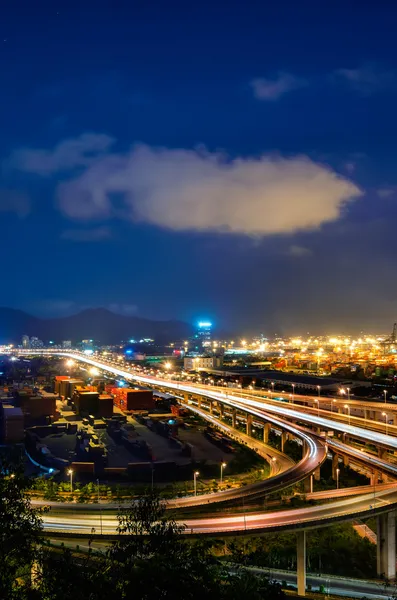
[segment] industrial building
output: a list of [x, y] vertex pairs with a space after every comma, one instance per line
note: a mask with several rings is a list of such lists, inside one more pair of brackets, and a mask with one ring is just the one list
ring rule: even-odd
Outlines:
[[20, 407], [15, 407], [4, 403], [0, 403], [1, 411], [1, 439], [2, 443], [8, 444], [21, 442], [24, 438], [24, 416]]

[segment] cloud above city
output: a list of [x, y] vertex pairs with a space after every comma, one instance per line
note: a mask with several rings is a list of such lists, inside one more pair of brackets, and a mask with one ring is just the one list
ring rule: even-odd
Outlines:
[[356, 68], [343, 68], [337, 69], [334, 73], [334, 77], [336, 81], [344, 81], [351, 89], [364, 95], [368, 95], [379, 92], [397, 90], [397, 76], [395, 71], [383, 69], [377, 65], [373, 64], [365, 64]]
[[287, 93], [307, 85], [307, 82], [303, 79], [286, 72], [279, 72], [275, 78], [267, 78], [261, 77], [253, 79], [250, 83], [255, 97], [256, 99], [266, 101], [275, 101]]
[[[15, 168], [45, 176], [67, 172], [69, 176], [58, 184], [56, 192], [58, 207], [67, 218], [83, 221], [116, 218], [146, 223], [173, 231], [187, 231], [231, 233], [264, 236], [314, 230], [341, 217], [347, 204], [359, 198], [362, 192], [353, 181], [336, 173], [328, 166], [314, 162], [306, 156], [284, 157], [277, 155], [266, 155], [256, 158], [230, 158], [220, 153], [213, 153], [201, 148], [196, 150], [155, 148], [144, 145], [135, 145], [126, 153], [114, 153], [105, 150], [114, 142], [110, 137], [93, 134], [85, 134], [78, 139], [61, 142], [52, 150], [25, 150], [14, 153], [12, 159]], [[80, 237], [79, 232], [71, 237]]]

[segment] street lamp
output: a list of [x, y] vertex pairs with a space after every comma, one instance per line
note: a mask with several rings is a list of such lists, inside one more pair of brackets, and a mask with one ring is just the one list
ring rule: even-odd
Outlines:
[[318, 393], [319, 398], [320, 396], [321, 386], [319, 385], [317, 385]]
[[220, 476], [221, 474], [220, 478], [221, 486], [223, 483], [223, 469], [228, 465], [226, 464], [228, 463], [222, 462], [220, 466]]
[[319, 418], [319, 414], [320, 406], [319, 401], [320, 400], [316, 399], [314, 400], [317, 405], [317, 410], [318, 416]]
[[273, 382], [271, 382], [272, 390], [273, 396], [274, 394], [274, 389], [275, 383]]
[[194, 495], [197, 496], [197, 477], [199, 474], [198, 470], [197, 472], [196, 470], [194, 473]]
[[350, 412], [350, 406], [346, 404], [345, 406], [344, 404], [344, 409], [345, 407], [348, 411], [348, 415], [349, 419], [348, 417], [349, 427], [351, 423]]
[[292, 384], [292, 391], [293, 389], [292, 398], [292, 402], [294, 402], [295, 388], [295, 384]]
[[385, 399], [385, 403], [387, 403], [387, 390], [383, 390], [384, 395]]
[[346, 388], [347, 392], [348, 401], [350, 401], [350, 388], [348, 387]]
[[73, 490], [73, 470], [71, 469], [69, 469], [68, 472], [67, 472], [70, 477], [70, 491], [72, 494]]
[[385, 427], [386, 435], [388, 435], [388, 417], [387, 413], [383, 412], [382, 411], [382, 416], [386, 417], [385, 418]]
[[[99, 483], [99, 479], [97, 479], [97, 495], [98, 505], [100, 506], [100, 492]], [[100, 508], [100, 528], [101, 534], [101, 536], [103, 532], [102, 523], [102, 511], [101, 506]]]
[[336, 477], [337, 489], [339, 489], [339, 478], [340, 470], [338, 467], [336, 470]]

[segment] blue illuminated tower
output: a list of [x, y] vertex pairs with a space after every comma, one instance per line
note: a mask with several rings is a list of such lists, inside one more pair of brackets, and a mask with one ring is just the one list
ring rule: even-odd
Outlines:
[[208, 321], [200, 321], [198, 324], [197, 337], [200, 343], [202, 348], [207, 347], [211, 345], [212, 331], [212, 323]]

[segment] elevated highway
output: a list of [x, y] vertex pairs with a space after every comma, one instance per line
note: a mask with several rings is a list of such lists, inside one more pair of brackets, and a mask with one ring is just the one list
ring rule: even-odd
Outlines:
[[[306, 449], [303, 460], [294, 467], [276, 475], [270, 479], [260, 483], [285, 487], [314, 471], [324, 459], [327, 450], [321, 437], [321, 431], [337, 431], [352, 438], [372, 442], [376, 447], [397, 451], [397, 439], [389, 435], [330, 418], [309, 413], [297, 405], [292, 406], [285, 403], [276, 404], [263, 397], [258, 398], [243, 394], [237, 396], [225, 390], [219, 391], [210, 387], [140, 375], [131, 371], [82, 354], [71, 352], [52, 352], [98, 368], [129, 381], [176, 391], [187, 403], [191, 397], [201, 397], [210, 402], [211, 413], [214, 404], [245, 413], [247, 420], [247, 434], [250, 418], [260, 419], [303, 440]], [[190, 519], [185, 522], [186, 533], [204, 535], [236, 535], [250, 532], [258, 534], [270, 531], [297, 530], [298, 580], [298, 593], [305, 594], [306, 553], [305, 530], [313, 528], [322, 527], [338, 522], [371, 516], [378, 516], [378, 571], [390, 579], [396, 576], [395, 511], [397, 507], [397, 486], [362, 494], [332, 501], [324, 505], [292, 510], [211, 518]], [[45, 528], [50, 531], [63, 531], [67, 533], [91, 533], [98, 516], [79, 513], [70, 517], [66, 516], [44, 515]], [[377, 467], [385, 469], [385, 461], [353, 448], [356, 459], [368, 464], [378, 460]], [[104, 516], [102, 520], [103, 532], [112, 535], [117, 524], [114, 517]], [[335, 451], [347, 452], [347, 445], [329, 437], [327, 444], [334, 445]], [[316, 428], [317, 432], [309, 432], [302, 424]], [[51, 354], [47, 350], [30, 353]], [[249, 438], [250, 447], [256, 441]], [[206, 419], [215, 418], [207, 414]]]

